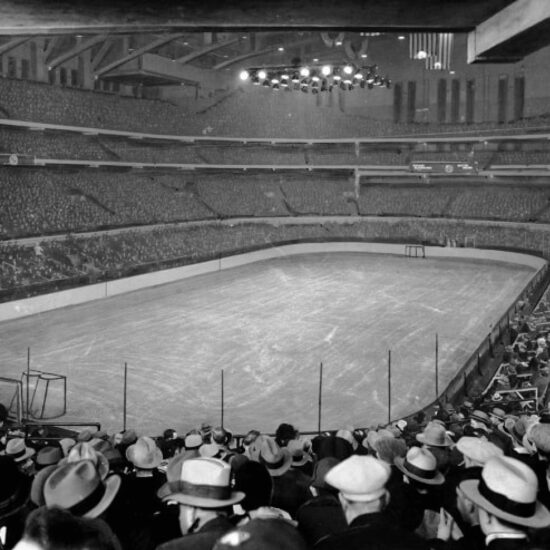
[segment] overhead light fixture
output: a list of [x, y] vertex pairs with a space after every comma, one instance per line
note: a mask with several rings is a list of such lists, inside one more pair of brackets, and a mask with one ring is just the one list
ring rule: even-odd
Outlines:
[[285, 51], [284, 50], [284, 47], [280, 46], [279, 48], [278, 46], [278, 51], [281, 52]]
[[243, 81], [250, 80], [253, 84], [291, 91], [292, 89], [315, 93], [330, 91], [336, 86], [345, 91], [350, 91], [356, 88], [391, 87], [391, 81], [379, 73], [377, 65], [363, 66], [348, 62], [340, 64], [300, 66], [294, 63], [290, 67], [286, 65], [262, 67], [250, 67], [243, 69], [239, 75]]
[[426, 59], [427, 57], [427, 52], [423, 50], [421, 50], [417, 52], [416, 57], [418, 59]]
[[367, 58], [368, 55], [366, 53], [362, 53], [361, 56], [361, 58]]
[[405, 40], [406, 36], [405, 38], [405, 35], [399, 35], [398, 38], [398, 40]]

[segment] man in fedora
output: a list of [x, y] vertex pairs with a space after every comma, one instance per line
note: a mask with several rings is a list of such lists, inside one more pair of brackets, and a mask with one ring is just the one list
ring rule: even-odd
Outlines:
[[480, 526], [485, 536], [485, 547], [491, 550], [512, 550], [525, 548], [528, 540], [528, 530], [544, 528], [550, 526], [550, 511], [537, 500], [538, 483], [535, 473], [525, 463], [510, 457], [498, 456], [489, 459], [484, 466], [479, 480], [465, 480], [460, 484], [460, 488], [469, 500], [477, 506]]
[[122, 504], [122, 511], [117, 516], [118, 534], [123, 547], [138, 550], [145, 550], [156, 546], [159, 540], [155, 533], [154, 515], [161, 511], [161, 503], [157, 496], [157, 492], [165, 481], [165, 476], [157, 469], [163, 459], [161, 450], [151, 437], [140, 437], [135, 443], [126, 449], [126, 458], [133, 467], [133, 471], [122, 476], [122, 481], [119, 499]]
[[174, 502], [179, 506], [179, 523], [182, 537], [167, 542], [157, 547], [158, 550], [166, 550], [211, 549], [216, 541], [226, 532], [234, 527], [228, 518], [233, 506], [244, 499], [245, 493], [231, 490], [231, 467], [225, 462], [219, 459], [202, 457], [180, 461], [177, 456], [172, 460], [177, 461], [178, 467], [167, 469], [167, 482], [160, 488], [158, 495], [162, 500]]
[[445, 478], [442, 473], [438, 471], [436, 458], [429, 450], [423, 447], [411, 447], [404, 457], [395, 457], [394, 462], [395, 468], [402, 476], [393, 475], [387, 487], [391, 494], [391, 498], [386, 512], [394, 517], [399, 524], [408, 530], [413, 531], [419, 528], [433, 516], [432, 512], [439, 512], [444, 500], [442, 489]]
[[371, 548], [378, 550], [424, 550], [430, 548], [426, 541], [395, 524], [385, 512], [389, 500], [389, 496], [386, 485], [390, 476], [390, 466], [382, 461], [371, 456], [353, 455], [332, 468], [325, 476], [326, 483], [337, 489], [340, 502], [349, 527], [342, 531], [321, 539], [315, 546], [315, 550], [357, 550]]
[[292, 457], [291, 453], [287, 447], [280, 447], [277, 443], [275, 439], [266, 436], [261, 442], [260, 447], [259, 462], [265, 465], [273, 480], [273, 492], [272, 505], [286, 511], [294, 518], [299, 507], [307, 501], [310, 497], [309, 486], [310, 478], [300, 470], [291, 468], [292, 464]]

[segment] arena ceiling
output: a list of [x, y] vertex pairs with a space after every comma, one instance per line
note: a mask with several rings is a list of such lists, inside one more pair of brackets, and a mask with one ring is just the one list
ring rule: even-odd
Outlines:
[[41, 37], [47, 54], [45, 61], [50, 70], [85, 52], [91, 53], [95, 77], [134, 85], [155, 86], [178, 83], [211, 85], [223, 70], [235, 70], [239, 65], [280, 64], [284, 53], [285, 63], [305, 56], [330, 62], [335, 53], [333, 46], [341, 35], [347, 40], [348, 56], [359, 54], [373, 34], [432, 32], [468, 33], [468, 59], [472, 62], [514, 62], [550, 43], [550, 3], [546, 0], [359, 0], [304, 0], [297, 2], [293, 0], [187, 1], [160, 0], [147, 2], [138, 0], [58, 0], [45, 3], [38, 0], [0, 1], [0, 54], [4, 55], [25, 41]]

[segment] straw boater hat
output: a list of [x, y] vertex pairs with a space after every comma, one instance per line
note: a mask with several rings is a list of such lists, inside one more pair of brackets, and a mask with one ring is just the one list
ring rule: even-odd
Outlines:
[[270, 437], [266, 437], [260, 444], [259, 462], [265, 465], [272, 477], [279, 477], [289, 470], [292, 464], [292, 456], [287, 448], [281, 448], [274, 439]]
[[132, 463], [138, 468], [143, 469], [153, 469], [159, 466], [163, 459], [162, 452], [157, 446], [152, 438], [144, 436], [139, 438], [136, 443], [127, 448], [126, 455], [127, 460]]
[[352, 455], [332, 468], [325, 476], [325, 482], [339, 491], [341, 495], [349, 501], [360, 502], [371, 502], [383, 496], [386, 492], [386, 484], [390, 476], [391, 471], [390, 466], [382, 461], [371, 456]]
[[107, 509], [115, 497], [120, 487], [121, 481], [119, 476], [113, 475], [102, 481], [94, 464], [89, 460], [84, 460], [74, 463], [68, 463], [57, 468], [47, 479], [44, 485], [44, 497], [47, 507], [57, 506], [70, 511], [73, 515], [92, 518], [98, 517]]
[[245, 496], [243, 492], [231, 490], [231, 467], [223, 461], [218, 459], [200, 457], [177, 462], [180, 468], [167, 468], [167, 482], [159, 490], [157, 495], [162, 499], [200, 508], [211, 509], [221, 508], [235, 504], [243, 500]]
[[394, 461], [396, 467], [408, 477], [423, 484], [430, 485], [440, 485], [444, 483], [445, 479], [443, 475], [437, 470], [437, 461], [433, 454], [428, 449], [417, 447], [411, 447], [408, 451], [405, 458], [400, 457], [396, 457]]
[[420, 442], [428, 446], [439, 447], [450, 447], [453, 443], [451, 437], [447, 433], [444, 426], [436, 423], [429, 423], [422, 433], [416, 435], [416, 439]]
[[36, 451], [33, 449], [26, 446], [24, 438], [13, 438], [15, 439], [10, 439], [7, 443], [5, 451], [2, 453], [12, 458], [16, 463], [22, 462], [26, 460], [34, 455]]
[[536, 475], [532, 469], [522, 462], [514, 458], [502, 456], [489, 459], [483, 468], [480, 480], [467, 480], [460, 483], [460, 487], [468, 499], [487, 512], [505, 521], [525, 527], [540, 528], [550, 526], [550, 513], [544, 505], [537, 501], [538, 482]]

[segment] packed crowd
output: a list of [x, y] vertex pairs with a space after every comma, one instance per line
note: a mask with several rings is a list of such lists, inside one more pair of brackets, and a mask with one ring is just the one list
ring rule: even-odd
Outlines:
[[126, 226], [238, 217], [314, 215], [330, 215], [381, 216], [388, 215], [517, 221], [548, 222], [550, 214], [550, 192], [546, 186], [522, 183], [513, 184], [439, 183], [375, 184], [365, 180], [356, 186], [352, 175], [333, 172], [241, 172], [231, 171], [204, 173], [190, 172], [177, 175], [145, 171], [140, 173], [97, 169], [65, 170], [5, 167], [0, 170], [0, 238], [14, 238], [35, 235], [88, 231]]
[[[284, 136], [291, 138], [311, 138], [378, 137], [392, 135], [418, 135], [448, 133], [482, 134], [498, 126], [494, 123], [456, 124], [422, 123], [410, 124], [389, 124], [385, 121], [359, 115], [353, 109], [348, 112], [339, 108], [317, 108], [315, 97], [308, 94], [274, 94], [269, 90], [254, 88], [253, 94], [241, 88], [217, 97], [218, 104], [210, 106], [198, 101], [194, 112], [181, 106], [164, 101], [126, 97], [116, 94], [107, 94], [28, 81], [0, 77], [0, 113], [7, 118], [49, 123], [165, 134], [258, 137]], [[535, 117], [498, 125], [499, 132], [523, 132], [530, 127], [542, 132], [549, 127], [548, 117]]]
[[218, 142], [173, 142], [165, 140], [137, 139], [120, 136], [91, 135], [84, 133], [29, 130], [0, 126], [0, 152], [50, 159], [63, 159], [78, 160], [182, 164], [231, 164], [282, 166], [287, 165], [376, 166], [380, 165], [406, 167], [412, 162], [464, 162], [482, 169], [505, 165], [548, 165], [550, 161], [550, 150], [546, 141], [530, 142], [441, 143], [437, 144], [416, 143], [364, 143], [360, 144], [335, 142], [331, 143], [243, 143], [238, 141]]
[[[281, 422], [273, 436], [252, 429], [245, 435], [236, 437], [226, 428], [202, 424], [181, 437], [171, 428], [156, 438], [140, 435], [132, 428], [111, 435], [94, 428], [53, 440], [45, 427], [25, 436], [15, 428], [2, 427], [0, 466], [0, 527], [3, 534], [2, 549], [129, 549], [136, 550], [217, 549], [289, 550], [354, 548], [450, 550], [470, 549], [541, 550], [550, 545], [550, 414], [545, 396], [527, 413], [518, 399], [496, 403], [478, 398], [453, 406], [448, 403], [437, 405], [428, 418], [423, 411], [408, 419], [365, 429], [345, 428], [312, 436], [301, 435], [294, 426]], [[527, 334], [524, 340], [537, 339], [540, 350], [538, 368], [546, 369], [548, 341], [546, 333]], [[6, 409], [0, 405], [0, 419], [6, 420]], [[519, 319], [516, 325], [520, 331], [527, 321]]]
[[443, 246], [450, 240], [463, 247], [468, 239], [478, 247], [497, 248], [502, 247], [548, 254], [550, 242], [544, 230], [520, 225], [481, 222], [459, 222], [452, 220], [420, 218], [408, 219], [379, 218], [362, 221], [309, 223], [250, 223], [245, 222], [223, 223], [212, 221], [206, 224], [169, 225], [162, 227], [86, 236], [73, 235], [30, 245], [15, 243], [0, 245], [0, 301], [64, 288], [213, 259], [247, 250], [268, 247], [290, 242], [304, 241], [356, 240], [376, 242], [412, 242]]

